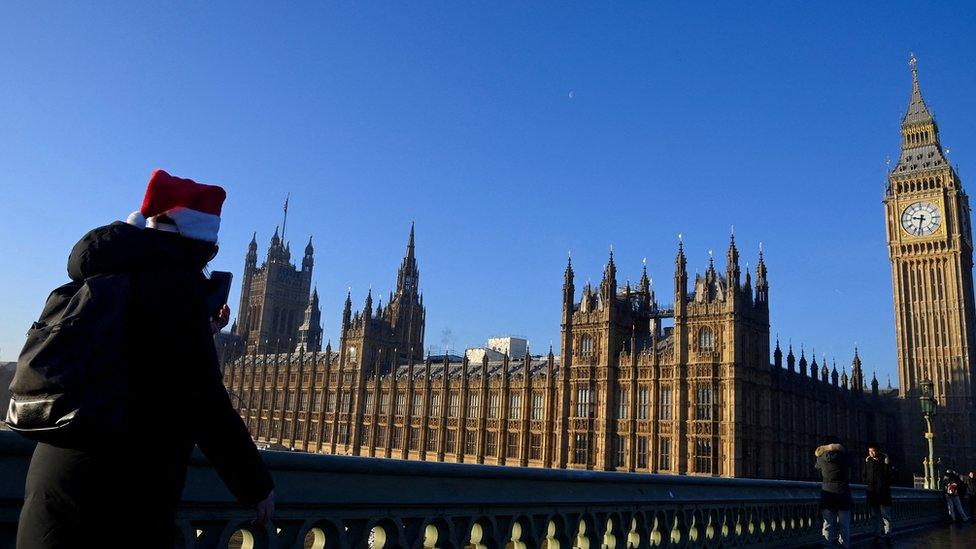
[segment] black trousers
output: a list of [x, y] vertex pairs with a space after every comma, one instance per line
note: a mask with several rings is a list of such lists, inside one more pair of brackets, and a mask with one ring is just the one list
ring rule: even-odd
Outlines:
[[25, 486], [25, 498], [18, 525], [16, 549], [49, 549], [65, 547], [173, 547], [175, 532], [175, 513], [181, 497], [190, 448], [157, 447], [140, 450], [138, 446], [90, 451], [60, 448], [39, 442], [32, 457]]

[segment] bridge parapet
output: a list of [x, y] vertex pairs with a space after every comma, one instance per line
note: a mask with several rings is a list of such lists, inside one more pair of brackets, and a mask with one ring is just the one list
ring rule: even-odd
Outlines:
[[[523, 468], [306, 454], [293, 452], [262, 452], [275, 478], [278, 503], [273, 525], [251, 526], [252, 511], [238, 506], [204, 458], [194, 455], [178, 518], [184, 546], [196, 548], [227, 547], [309, 547], [335, 549], [357, 547], [512, 549], [694, 547], [755, 544], [786, 547], [820, 540], [819, 487], [818, 483]], [[0, 547], [13, 540], [32, 445], [10, 433], [0, 433], [0, 502]], [[945, 508], [940, 493], [906, 488], [893, 489], [895, 524], [900, 529], [945, 521]], [[864, 533], [871, 528], [861, 485], [854, 489], [855, 506], [852, 530]]]

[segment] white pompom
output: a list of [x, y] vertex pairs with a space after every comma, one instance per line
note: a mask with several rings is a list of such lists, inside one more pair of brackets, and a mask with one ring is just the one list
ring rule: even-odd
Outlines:
[[130, 214], [125, 222], [138, 228], [143, 229], [146, 227], [146, 218], [142, 215], [140, 211], [135, 211]]

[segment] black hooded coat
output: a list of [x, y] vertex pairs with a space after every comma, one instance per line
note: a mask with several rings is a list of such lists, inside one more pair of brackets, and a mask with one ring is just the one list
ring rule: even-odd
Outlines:
[[822, 476], [822, 487], [820, 505], [821, 509], [838, 510], [850, 510], [852, 506], [852, 497], [849, 483], [851, 464], [849, 457], [843, 446], [836, 443], [819, 446], [815, 451], [815, 468], [819, 470]]
[[222, 382], [205, 299], [208, 291], [202, 271], [206, 258], [200, 258], [200, 244], [172, 233], [134, 227], [118, 222], [89, 231], [74, 247], [68, 261], [68, 275], [75, 281], [99, 274], [129, 274], [131, 291], [125, 340], [127, 399], [121, 403], [129, 422], [123, 437], [84, 448], [62, 448], [41, 443], [36, 446], [27, 477], [25, 500], [18, 527], [17, 549], [65, 547], [172, 547], [175, 533], [175, 513], [183, 491], [188, 461], [195, 442], [200, 447], [233, 494], [242, 504], [252, 505], [266, 498], [274, 484], [247, 430], [230, 401]]

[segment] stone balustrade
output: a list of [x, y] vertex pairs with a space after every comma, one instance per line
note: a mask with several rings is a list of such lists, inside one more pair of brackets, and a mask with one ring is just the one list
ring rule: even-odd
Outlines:
[[[790, 546], [817, 543], [821, 530], [818, 483], [522, 468], [321, 455], [290, 452], [263, 452], [276, 481], [277, 511], [273, 525], [252, 526], [253, 511], [238, 506], [203, 457], [194, 455], [179, 517], [183, 546], [196, 548], [227, 547], [290, 547], [339, 548], [354, 547], [467, 548], [472, 549], [704, 547], [755, 544]], [[0, 432], [0, 547], [8, 546], [14, 537], [26, 470], [33, 445], [8, 432]], [[899, 530], [945, 521], [945, 507], [940, 493], [896, 487], [894, 521]], [[863, 487], [855, 487], [854, 533], [867, 533], [870, 528]]]

